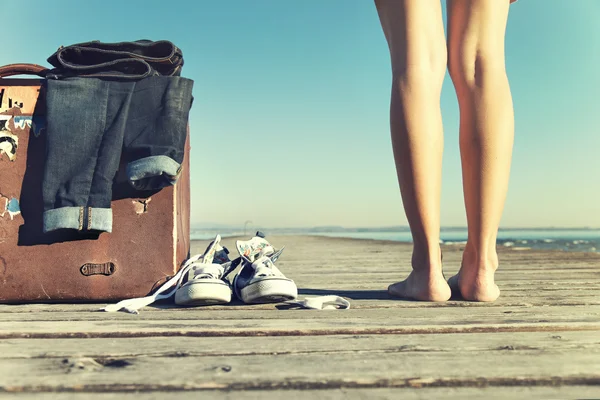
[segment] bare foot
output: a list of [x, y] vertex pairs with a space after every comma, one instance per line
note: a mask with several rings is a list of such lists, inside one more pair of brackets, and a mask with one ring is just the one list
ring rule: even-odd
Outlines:
[[388, 287], [388, 292], [391, 296], [403, 298], [407, 298], [424, 301], [431, 301], [440, 302], [447, 301], [451, 296], [451, 290], [444, 278], [440, 268], [439, 271], [432, 273], [428, 271], [422, 272], [412, 271], [406, 280], [393, 284]]
[[452, 277], [448, 280], [448, 284], [453, 293], [459, 293], [465, 300], [483, 302], [493, 302], [499, 297], [500, 291], [494, 280], [495, 268], [485, 269], [487, 268], [468, 268], [463, 264], [458, 274]]

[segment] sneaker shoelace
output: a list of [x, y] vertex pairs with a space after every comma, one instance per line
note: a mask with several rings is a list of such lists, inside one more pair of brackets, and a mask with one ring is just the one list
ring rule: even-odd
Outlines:
[[[238, 248], [241, 256], [232, 261], [229, 260], [228, 251], [220, 245], [211, 248], [204, 254], [195, 256], [187, 260], [179, 271], [153, 294], [149, 296], [124, 300], [116, 304], [106, 306], [102, 310], [109, 312], [123, 311], [134, 314], [139, 314], [138, 310], [159, 300], [170, 298], [182, 285], [191, 280], [200, 279], [224, 279], [243, 261], [242, 270], [247, 267], [253, 268], [256, 277], [285, 276], [274, 264], [282, 253], [285, 247], [276, 251], [265, 239], [255, 242], [242, 242]], [[286, 303], [309, 309], [321, 310], [338, 309], [350, 309], [350, 302], [342, 297], [333, 295], [326, 295], [288, 301]], [[217, 241], [220, 241], [220, 236], [217, 236]]]
[[342, 297], [334, 295], [325, 295], [323, 296], [311, 297], [307, 297], [307, 298], [288, 301], [285, 303], [295, 305], [308, 309], [321, 310], [350, 309], [350, 302]]
[[213, 264], [204, 264], [202, 261], [202, 255], [196, 255], [188, 260], [174, 276], [159, 288], [156, 292], [149, 296], [124, 300], [112, 305], [109, 305], [100, 310], [108, 312], [113, 312], [122, 311], [134, 314], [139, 314], [138, 310], [155, 302], [160, 300], [169, 298], [185, 283], [184, 279], [194, 266], [202, 265], [202, 269], [198, 271], [198, 275], [194, 274], [194, 279], [210, 277], [211, 278], [223, 279], [238, 265], [241, 259], [239, 258], [221, 265]]
[[193, 271], [193, 277], [188, 281], [192, 280], [201, 279], [222, 279], [224, 272], [224, 267], [219, 264], [211, 264], [193, 263], [191, 267], [191, 271]]
[[250, 264], [255, 271], [255, 277], [264, 277], [276, 275], [281, 275], [276, 273], [280, 271], [278, 271], [275, 266], [271, 260], [268, 256], [264, 256]]
[[255, 277], [282, 276], [284, 276], [282, 272], [275, 266], [274, 262], [277, 261], [283, 250], [283, 248], [276, 252], [260, 256], [253, 261], [250, 261], [250, 259], [244, 259], [244, 266], [250, 266], [255, 272]]

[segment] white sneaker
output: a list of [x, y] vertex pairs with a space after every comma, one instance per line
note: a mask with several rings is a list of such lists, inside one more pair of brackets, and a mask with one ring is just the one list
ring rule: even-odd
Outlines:
[[245, 303], [267, 303], [280, 302], [292, 300], [297, 298], [297, 288], [293, 280], [286, 278], [274, 264], [282, 253], [283, 248], [277, 251], [264, 239], [264, 235], [260, 232], [257, 232], [256, 236], [250, 240], [246, 241], [237, 241], [236, 246], [241, 256], [242, 264], [240, 271], [235, 277], [233, 282], [233, 286], [236, 296]]
[[225, 303], [231, 301], [231, 288], [225, 277], [239, 265], [241, 257], [230, 262], [227, 249], [220, 245], [221, 238], [218, 234], [203, 255], [197, 255], [187, 260], [178, 272], [151, 295], [143, 297], [123, 300], [116, 304], [108, 305], [100, 310], [108, 312], [115, 312], [122, 311], [138, 315], [140, 309], [157, 301], [172, 298], [175, 292], [175, 303], [182, 305], [203, 305]]
[[203, 255], [190, 263], [188, 267], [187, 275], [183, 277], [181, 282], [175, 293], [174, 302], [179, 305], [192, 306], [218, 304], [225, 304], [231, 302], [231, 288], [228, 282], [224, 279], [228, 272], [232, 271], [232, 263], [229, 259], [227, 249], [220, 245], [221, 238], [219, 234], [208, 247]]

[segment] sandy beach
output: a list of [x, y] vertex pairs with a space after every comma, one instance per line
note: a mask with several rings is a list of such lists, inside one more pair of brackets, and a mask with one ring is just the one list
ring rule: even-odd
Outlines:
[[[333, 294], [351, 299], [351, 310], [302, 310], [279, 304], [247, 305], [237, 302], [228, 305], [186, 309], [165, 305], [143, 308], [140, 315], [97, 313], [98, 305], [40, 305], [0, 306], [0, 391], [17, 393], [16, 398], [100, 399], [143, 398], [186, 398], [193, 396], [220, 399], [277, 399], [282, 397], [298, 399], [395, 398], [444, 398], [462, 399], [466, 397], [547, 399], [552, 398], [598, 398], [600, 389], [600, 254], [499, 248], [501, 265], [496, 278], [503, 294], [497, 302], [489, 304], [471, 303], [456, 299], [443, 303], [426, 303], [393, 299], [386, 294], [386, 287], [409, 273], [410, 245], [396, 242], [299, 236], [267, 237], [277, 247], [286, 246], [277, 266], [298, 284], [300, 297]], [[459, 270], [460, 245], [443, 246], [446, 277]], [[202, 252], [209, 241], [194, 241], [192, 253]], [[234, 238], [224, 238], [224, 243], [235, 255]]]

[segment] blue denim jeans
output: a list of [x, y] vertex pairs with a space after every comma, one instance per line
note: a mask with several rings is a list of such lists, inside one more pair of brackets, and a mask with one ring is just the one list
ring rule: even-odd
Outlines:
[[44, 205], [43, 228], [45, 232], [66, 228], [82, 231], [112, 231], [112, 215], [111, 206], [113, 181], [118, 168], [122, 153], [127, 161], [127, 173], [130, 184], [138, 190], [157, 189], [173, 184], [176, 180], [183, 160], [189, 113], [191, 107], [193, 81], [179, 76], [151, 76], [140, 80], [111, 80], [87, 77], [83, 78], [48, 79], [46, 85], [47, 147], [42, 193]]
[[45, 76], [50, 79], [58, 79], [68, 77], [98, 77], [136, 80], [151, 76], [161, 75], [166, 76], [179, 76], [184, 63], [181, 50], [169, 41], [164, 40], [153, 42], [146, 39], [133, 42], [105, 43], [97, 41], [76, 44], [60, 48], [48, 58], [48, 62], [56, 68]]

